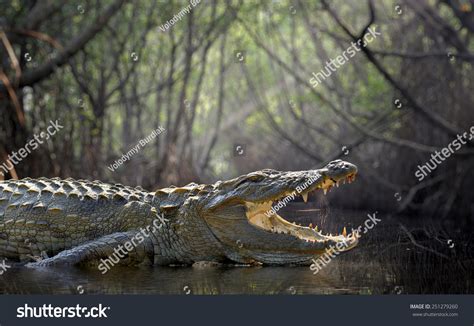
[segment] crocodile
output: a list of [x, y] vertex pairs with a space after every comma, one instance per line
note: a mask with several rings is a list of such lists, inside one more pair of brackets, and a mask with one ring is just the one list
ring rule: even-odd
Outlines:
[[28, 267], [40, 267], [64, 265], [101, 264], [115, 263], [127, 265], [138, 265], [142, 264], [159, 265], [191, 264], [202, 262], [273, 265], [296, 264], [309, 265], [313, 258], [323, 254], [330, 248], [336, 246], [344, 251], [354, 248], [359, 241], [355, 233], [347, 234], [345, 227], [340, 235], [326, 234], [316, 226], [302, 226], [285, 220], [271, 207], [300, 195], [306, 203], [309, 193], [326, 192], [334, 186], [353, 181], [357, 173], [357, 166], [341, 160], [336, 160], [319, 169], [286, 172], [266, 169], [243, 175], [233, 179], [212, 184], [199, 184], [191, 183], [181, 187], [172, 186], [152, 192], [119, 184], [113, 185], [95, 181], [53, 178], [10, 180], [0, 182], [0, 256]]

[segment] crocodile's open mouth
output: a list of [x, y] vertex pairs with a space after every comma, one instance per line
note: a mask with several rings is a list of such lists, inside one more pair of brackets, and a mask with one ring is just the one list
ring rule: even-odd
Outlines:
[[347, 244], [344, 250], [352, 249], [357, 243], [357, 235], [354, 233], [348, 234], [346, 228], [343, 228], [341, 233], [336, 235], [326, 234], [316, 225], [302, 226], [292, 223], [288, 221], [278, 214], [276, 207], [286, 206], [291, 201], [297, 198], [297, 196], [301, 196], [306, 204], [309, 196], [325, 195], [333, 186], [337, 187], [341, 184], [354, 182], [356, 176], [355, 172], [338, 179], [327, 177], [312, 184], [302, 191], [295, 190], [284, 192], [282, 195], [263, 202], [245, 202], [247, 220], [254, 226], [269, 232], [288, 234], [308, 242], [325, 242], [329, 241], [338, 242], [343, 242]]

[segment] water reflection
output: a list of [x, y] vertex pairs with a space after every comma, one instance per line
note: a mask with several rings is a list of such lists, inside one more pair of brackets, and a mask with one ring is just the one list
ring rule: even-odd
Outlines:
[[330, 273], [322, 272], [315, 277], [307, 267], [215, 267], [200, 269], [185, 267], [134, 268], [120, 267], [115, 268], [104, 276], [95, 269], [72, 269], [68, 270], [50, 269], [39, 271], [30, 270], [22, 268], [10, 270], [0, 282], [0, 288], [3, 293], [15, 293], [32, 294], [39, 293], [58, 294], [105, 293], [110, 294], [133, 293], [148, 294], [266, 294], [359, 294], [372, 293], [373, 282], [369, 278], [364, 282], [350, 278], [341, 280], [338, 274], [330, 274], [339, 268], [340, 262], [335, 262]]

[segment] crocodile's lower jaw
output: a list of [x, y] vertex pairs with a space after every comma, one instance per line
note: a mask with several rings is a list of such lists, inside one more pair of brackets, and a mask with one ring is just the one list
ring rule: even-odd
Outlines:
[[351, 182], [355, 179], [355, 175], [352, 175], [340, 181], [327, 179], [320, 183], [301, 193], [295, 192], [286, 192], [283, 196], [267, 201], [255, 203], [249, 202], [245, 202], [246, 210], [246, 215], [249, 223], [261, 229], [274, 233], [282, 233], [292, 235], [302, 240], [314, 242], [326, 242], [330, 240], [337, 242], [342, 242], [356, 244], [356, 234], [352, 233], [348, 235], [345, 226], [339, 235], [325, 234], [317, 225], [313, 228], [311, 224], [307, 227], [297, 225], [286, 220], [273, 210], [272, 206], [280, 201], [287, 203], [289, 200], [293, 200], [296, 196], [301, 195], [305, 203], [307, 202], [308, 194], [312, 192], [320, 192], [325, 195], [334, 185], [338, 187], [340, 183]]

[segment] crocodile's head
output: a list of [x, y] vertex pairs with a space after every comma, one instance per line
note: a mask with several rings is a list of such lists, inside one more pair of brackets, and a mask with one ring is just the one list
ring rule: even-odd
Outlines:
[[229, 259], [240, 262], [250, 262], [255, 261], [267, 264], [309, 264], [312, 258], [322, 254], [332, 247], [340, 251], [348, 250], [356, 246], [358, 237], [354, 234], [348, 235], [344, 229], [340, 235], [325, 235], [322, 231], [315, 228], [296, 225], [287, 221], [275, 211], [272, 212], [272, 206], [283, 205], [301, 195], [306, 203], [309, 193], [319, 191], [324, 193], [333, 186], [342, 183], [354, 181], [357, 171], [357, 166], [347, 162], [337, 160], [331, 162], [321, 169], [295, 172], [282, 172], [268, 169], [254, 172], [228, 181], [219, 182], [214, 185], [214, 189], [207, 197], [201, 213], [215, 236], [222, 244]]

